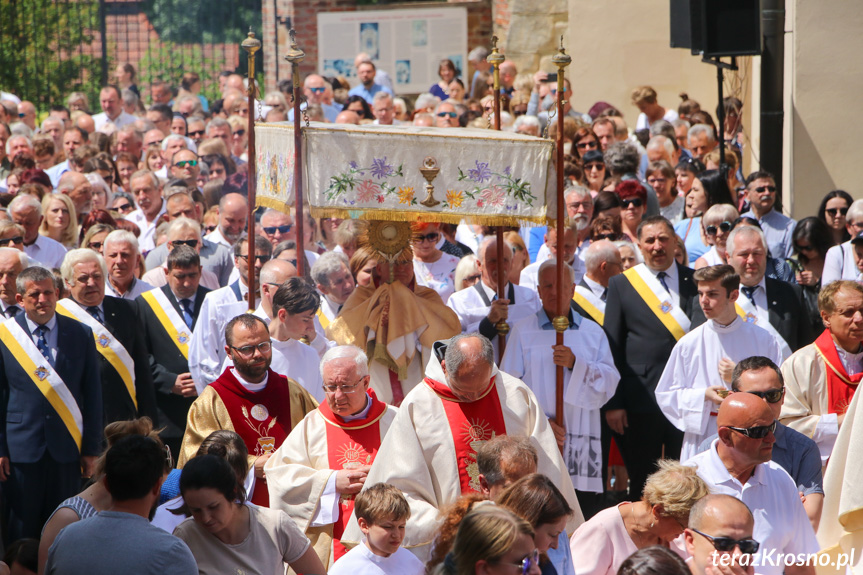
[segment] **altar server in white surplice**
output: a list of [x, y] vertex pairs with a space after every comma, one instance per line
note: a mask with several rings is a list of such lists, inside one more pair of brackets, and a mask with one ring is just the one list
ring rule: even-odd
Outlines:
[[685, 432], [680, 460], [686, 460], [698, 453], [699, 445], [707, 438], [717, 433], [716, 414], [730, 385], [732, 372], [737, 362], [752, 356], [765, 356], [780, 366], [786, 357], [777, 336], [741, 318], [736, 312], [735, 303], [739, 294], [739, 277], [730, 265], [719, 265], [702, 268], [694, 273], [694, 279], [697, 283], [699, 302], [708, 321], [682, 337], [674, 347], [656, 389], [656, 399], [665, 417], [679, 429]]
[[[487, 339], [478, 334], [467, 334], [434, 343], [434, 354], [427, 365], [425, 379], [406, 396], [380, 448], [365, 483], [367, 487], [382, 482], [393, 485], [403, 492], [411, 507], [411, 517], [407, 524], [403, 545], [424, 561], [428, 558], [432, 541], [441, 525], [440, 511], [464, 494], [481, 492], [476, 451], [488, 440], [500, 434], [527, 437], [538, 452], [537, 471], [553, 479], [575, 512], [567, 524], [567, 532], [571, 533], [584, 521], [566, 467], [547, 419], [534, 395], [524, 383], [498, 370], [493, 360], [493, 350]], [[342, 540], [348, 546], [357, 543], [363, 538], [356, 520], [352, 516]]]
[[495, 326], [502, 318], [511, 326], [516, 322], [537, 312], [541, 307], [537, 294], [534, 290], [509, 283], [504, 287], [504, 296], [497, 295], [497, 282], [498, 266], [502, 267], [504, 277], [509, 277], [512, 263], [512, 247], [506, 243], [503, 252], [503, 260], [498, 262], [496, 237], [490, 237], [483, 240], [479, 248], [477, 264], [481, 274], [481, 280], [469, 288], [462, 289], [451, 296], [446, 304], [457, 314], [461, 325], [462, 333], [478, 332], [490, 340], [494, 347], [496, 357], [498, 357], [498, 334]]
[[[556, 333], [551, 321], [557, 314], [556, 260], [547, 260], [540, 265], [537, 279], [542, 309], [535, 314], [516, 323], [509, 337], [501, 368], [505, 372], [524, 381], [536, 396], [555, 433], [558, 444], [563, 446], [564, 457], [575, 488], [579, 492], [603, 493], [601, 434], [599, 409], [613, 396], [620, 378], [614, 364], [606, 335], [598, 324], [584, 318], [568, 309], [569, 328], [564, 333], [564, 345], [556, 346]], [[555, 399], [557, 366], [564, 366], [564, 427], [560, 428], [554, 422], [556, 411]], [[565, 264], [564, 283], [561, 287], [568, 302], [572, 296], [575, 276], [571, 267]]]

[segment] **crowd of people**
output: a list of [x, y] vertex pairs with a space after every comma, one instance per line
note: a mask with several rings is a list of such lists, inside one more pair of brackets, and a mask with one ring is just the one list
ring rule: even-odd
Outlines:
[[[776, 178], [765, 170], [742, 174], [742, 103], [732, 96], [722, 101], [723, 126], [684, 93], [678, 110], [661, 106], [649, 85], [633, 89], [632, 102], [641, 112], [630, 126], [616, 107], [600, 101], [584, 114], [564, 105], [567, 227], [506, 228], [500, 252], [495, 229], [473, 223], [414, 223], [396, 259], [378, 253], [366, 221], [305, 216], [299, 243], [295, 210], [257, 209], [255, 229], [248, 229], [248, 114], [268, 123], [292, 120], [290, 81], [250, 107], [242, 76], [225, 72], [220, 78], [221, 99], [207, 101], [194, 71], [184, 74], [178, 86], [155, 80], [144, 98], [133, 66], [123, 63], [100, 93], [97, 115], [80, 92], [43, 111], [7, 92], [0, 93], [0, 459], [6, 573], [284, 573], [335, 573], [475, 575], [815, 574], [811, 563], [770, 563], [770, 556], [815, 554], [824, 495], [823, 473], [863, 372], [863, 202], [838, 189], [826, 194], [816, 215], [796, 221], [781, 213]], [[317, 122], [487, 129], [492, 125], [494, 88], [483, 48], [470, 52], [470, 79], [446, 59], [439, 63], [439, 82], [413, 100], [395, 95], [390, 77], [362, 53], [355, 62], [359, 84], [310, 73], [302, 80], [302, 114]], [[556, 85], [544, 71], [525, 75], [508, 60], [500, 66], [502, 128], [535, 137], [556, 137]], [[562, 345], [556, 344], [557, 298], [561, 292], [573, 298]], [[556, 373], [563, 367], [563, 414], [557, 414]]]

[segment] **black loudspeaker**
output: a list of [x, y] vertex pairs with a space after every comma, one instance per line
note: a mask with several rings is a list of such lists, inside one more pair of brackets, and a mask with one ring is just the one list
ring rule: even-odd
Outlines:
[[671, 47], [690, 48], [693, 54], [702, 54], [707, 57], [720, 57], [750, 55], [760, 55], [762, 50], [760, 6], [759, 0], [670, 0], [671, 15]]

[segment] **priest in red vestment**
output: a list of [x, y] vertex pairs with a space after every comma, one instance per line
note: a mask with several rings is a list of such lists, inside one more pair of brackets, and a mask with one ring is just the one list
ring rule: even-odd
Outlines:
[[255, 504], [268, 507], [268, 491], [263, 466], [276, 449], [280, 447], [296, 424], [317, 407], [317, 403], [302, 386], [270, 369], [272, 347], [268, 328], [260, 318], [251, 314], [242, 314], [229, 321], [226, 327], [226, 352], [233, 362], [233, 367], [228, 369], [197, 398], [190, 409], [178, 463], [179, 468], [196, 455], [202, 441], [212, 432], [221, 429], [237, 432], [243, 439], [249, 452], [249, 465], [255, 469], [255, 484], [248, 498]]
[[327, 568], [346, 551], [340, 540], [353, 510], [354, 496], [362, 488], [382, 441], [396, 414], [396, 409], [380, 401], [370, 386], [367, 356], [356, 346], [339, 346], [328, 350], [321, 362], [326, 402], [307, 415], [269, 460], [264, 469], [268, 483], [271, 507], [286, 511], [311, 540], [322, 562]]

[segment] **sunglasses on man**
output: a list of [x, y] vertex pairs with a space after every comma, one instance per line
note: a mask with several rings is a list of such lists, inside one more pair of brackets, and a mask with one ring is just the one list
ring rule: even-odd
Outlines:
[[729, 537], [716, 537], [712, 536], [690, 527], [690, 530], [708, 539], [716, 550], [722, 552], [732, 552], [735, 547], [739, 547], [741, 552], [748, 555], [756, 553], [760, 547], [760, 543], [750, 538], [736, 540]]
[[763, 426], [755, 426], [747, 428], [743, 428], [728, 426], [725, 427], [752, 439], [762, 439], [771, 433], [774, 433], [778, 423], [774, 420], [771, 424]]

